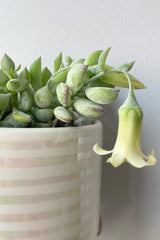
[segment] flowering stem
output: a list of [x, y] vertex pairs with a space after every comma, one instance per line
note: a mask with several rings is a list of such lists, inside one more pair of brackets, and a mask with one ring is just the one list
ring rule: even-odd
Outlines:
[[133, 89], [131, 81], [129, 74], [125, 71], [122, 71], [123, 75], [124, 73], [128, 81], [129, 87], [129, 91], [128, 96], [126, 100], [123, 105], [128, 106], [140, 107], [139, 106], [139, 105], [136, 99]]

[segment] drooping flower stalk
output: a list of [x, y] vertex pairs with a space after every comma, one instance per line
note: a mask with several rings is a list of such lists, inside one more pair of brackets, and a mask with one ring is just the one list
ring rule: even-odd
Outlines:
[[106, 155], [110, 153], [112, 153], [111, 157], [107, 159], [107, 162], [111, 163], [114, 167], [119, 167], [122, 163], [127, 162], [133, 166], [139, 168], [146, 166], [150, 166], [155, 164], [156, 162], [155, 154], [153, 149], [152, 148], [151, 152], [152, 153], [147, 156], [143, 154], [141, 149], [140, 144], [142, 125], [143, 113], [141, 108], [138, 103], [134, 94], [130, 78], [127, 72], [123, 71], [128, 80], [129, 86], [129, 93], [127, 98], [123, 105], [120, 107], [118, 112], [119, 114], [119, 123], [117, 137], [113, 150], [109, 151], [100, 148], [97, 143], [93, 148], [96, 153], [100, 155]]

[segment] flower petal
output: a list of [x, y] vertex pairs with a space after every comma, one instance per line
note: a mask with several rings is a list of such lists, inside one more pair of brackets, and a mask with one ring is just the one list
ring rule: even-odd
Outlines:
[[148, 158], [147, 164], [145, 165], [150, 166], [155, 165], [157, 161], [155, 157], [151, 155], [149, 155]]
[[134, 167], [141, 168], [147, 165], [147, 162], [144, 161], [140, 154], [133, 154], [127, 157], [127, 162], [134, 166]]
[[157, 161], [155, 155], [154, 149], [152, 147], [151, 150], [151, 154], [148, 155], [148, 160], [146, 165], [149, 166], [155, 165]]
[[108, 159], [107, 160], [106, 162], [110, 163], [114, 166], [112, 167], [118, 167], [119, 166], [124, 162], [125, 158], [124, 159], [123, 155], [119, 155], [117, 154], [115, 155], [114, 155]]
[[112, 153], [113, 150], [109, 151], [105, 150], [98, 146], [98, 144], [95, 144], [93, 147], [94, 152], [98, 154], [99, 155], [106, 155]]

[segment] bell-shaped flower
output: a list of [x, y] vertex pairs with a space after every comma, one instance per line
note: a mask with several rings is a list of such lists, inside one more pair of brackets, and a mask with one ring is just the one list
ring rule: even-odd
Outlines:
[[155, 154], [153, 148], [150, 155], [146, 156], [142, 153], [140, 144], [142, 124], [143, 114], [141, 107], [138, 104], [135, 97], [131, 84], [130, 85], [130, 91], [127, 99], [123, 105], [119, 108], [119, 122], [117, 138], [114, 148], [110, 151], [105, 150], [99, 147], [98, 144], [94, 145], [93, 149], [97, 154], [101, 155], [105, 155], [111, 153], [112, 153], [111, 157], [106, 161], [110, 163], [115, 167], [116, 167], [120, 166], [123, 162], [127, 162], [133, 166], [139, 168], [141, 168], [145, 166], [150, 166], [155, 164], [156, 162]]

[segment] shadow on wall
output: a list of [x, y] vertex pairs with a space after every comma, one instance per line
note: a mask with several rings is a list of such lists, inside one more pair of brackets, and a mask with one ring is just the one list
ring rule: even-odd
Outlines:
[[[102, 202], [101, 208], [103, 223], [104, 223], [103, 230], [108, 232], [114, 231], [116, 228], [117, 232], [124, 230], [124, 231], [128, 231], [128, 234], [133, 231], [134, 225], [137, 225], [137, 222], [141, 222], [140, 215], [140, 208], [141, 204], [138, 197], [134, 195], [141, 192], [141, 185], [142, 175], [137, 173], [134, 178], [132, 172], [132, 168], [130, 165], [124, 164], [117, 168], [112, 167], [110, 164], [106, 163], [108, 156], [104, 156], [102, 167], [102, 189], [101, 204]], [[113, 108], [113, 106], [109, 106], [106, 110], [105, 117], [104, 115], [103, 122], [104, 131], [103, 133], [104, 145], [103, 143], [104, 148], [108, 150], [113, 149], [117, 135], [117, 128], [116, 123], [118, 126], [118, 120], [117, 109]], [[130, 225], [131, 229], [129, 228], [125, 229], [125, 225], [127, 222], [127, 226]], [[137, 184], [133, 183], [135, 179]], [[124, 227], [121, 226], [123, 223]]]

